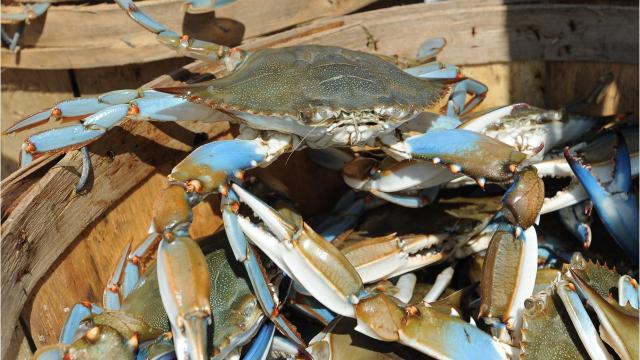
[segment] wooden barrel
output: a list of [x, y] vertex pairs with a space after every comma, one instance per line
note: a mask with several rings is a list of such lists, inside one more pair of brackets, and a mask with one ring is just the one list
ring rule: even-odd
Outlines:
[[[78, 177], [80, 157], [74, 153], [58, 158], [44, 159], [4, 180], [2, 196], [2, 313], [6, 324], [16, 324], [16, 328], [2, 327], [3, 354], [17, 354], [20, 347], [28, 354], [31, 347], [55, 343], [67, 310], [79, 300], [100, 302], [102, 289], [121, 249], [129, 242], [138, 243], [146, 236], [153, 203], [171, 167], [193, 147], [198, 133], [206, 132], [210, 138], [232, 137], [233, 133], [224, 122], [181, 124], [127, 123], [90, 147], [94, 169], [91, 191], [85, 195], [74, 195], [73, 187]], [[540, 107], [556, 108], [585, 97], [601, 75], [613, 72], [615, 80], [591, 112], [606, 114], [638, 111], [638, 44], [635, 36], [638, 32], [637, 7], [547, 4], [525, 4], [505, 5], [492, 2], [447, 1], [442, 3], [401, 6], [316, 21], [294, 29], [245, 42], [248, 49], [299, 44], [328, 44], [390, 55], [413, 56], [424, 39], [444, 36], [449, 43], [438, 59], [461, 65], [465, 74], [487, 84], [490, 90], [482, 108], [517, 102], [526, 102]], [[346, 189], [338, 174], [312, 165], [303, 152], [281, 159], [262, 172], [280, 179], [290, 188], [291, 195], [300, 205], [303, 215], [310, 216], [327, 210]], [[193, 236], [210, 234], [219, 228], [218, 199], [214, 198], [196, 208]], [[162, 76], [146, 86], [173, 85], [199, 73], [221, 71], [220, 66], [194, 62], [168, 76]]]

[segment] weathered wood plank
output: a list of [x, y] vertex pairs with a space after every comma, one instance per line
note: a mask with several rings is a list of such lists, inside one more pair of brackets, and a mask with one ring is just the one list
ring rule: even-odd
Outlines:
[[610, 73], [614, 74], [614, 83], [606, 89], [600, 102], [588, 109], [588, 113], [601, 115], [620, 114], [632, 112], [637, 113], [639, 105], [639, 95], [638, 91], [639, 71], [637, 65], [623, 64], [613, 64], [590, 62], [573, 62], [569, 63], [557, 62], [549, 62], [547, 69], [547, 81], [553, 86], [547, 86], [547, 101], [549, 107], [557, 108], [576, 100], [581, 100], [585, 98], [597, 82], [600, 76]]
[[637, 63], [638, 55], [638, 42], [628, 34], [638, 34], [637, 7], [533, 4], [506, 6], [493, 3], [475, 2], [471, 5], [453, 1], [395, 7], [318, 21], [266, 38], [247, 42], [259, 46], [283, 46], [301, 43], [332, 44], [337, 37], [343, 46], [354, 49], [371, 51], [371, 44], [375, 44], [378, 52], [385, 54], [396, 54], [407, 57], [415, 57], [415, 50], [426, 38], [445, 37], [449, 44], [438, 58], [443, 61], [460, 65], [505, 62], [524, 60], [589, 61]]
[[469, 77], [485, 84], [489, 89], [487, 96], [477, 109], [480, 110], [492, 108], [518, 102], [526, 102], [535, 106], [544, 106], [544, 82], [545, 64], [541, 61], [516, 61], [518, 62], [475, 65], [469, 65], [461, 67], [464, 74]]
[[[46, 15], [33, 22], [25, 31], [22, 51], [17, 55], [3, 48], [1, 52], [3, 66], [39, 69], [93, 68], [165, 59], [176, 57], [175, 52], [158, 43], [153, 35], [129, 19], [114, 3], [91, 5], [64, 5], [51, 7]], [[156, 19], [175, 31], [195, 35], [202, 33], [208, 34], [208, 40], [216, 39], [220, 42], [236, 46], [242, 39], [272, 32], [318, 18], [349, 13], [375, 1], [373, 0], [348, 0], [334, 1], [316, 0], [308, 1], [286, 0], [240, 0], [222, 6], [213, 13], [201, 15], [185, 15], [182, 9], [185, 0], [151, 0], [139, 2], [139, 7]], [[196, 32], [191, 29], [201, 29]]]

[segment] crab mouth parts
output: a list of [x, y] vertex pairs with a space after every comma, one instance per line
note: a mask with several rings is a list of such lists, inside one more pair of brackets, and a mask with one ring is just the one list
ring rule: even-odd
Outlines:
[[572, 177], [568, 176], [558, 176], [560, 177], [552, 176], [543, 176], [542, 178], [544, 183], [545, 193], [545, 198], [553, 198], [559, 193], [567, 190], [572, 183], [574, 182]]

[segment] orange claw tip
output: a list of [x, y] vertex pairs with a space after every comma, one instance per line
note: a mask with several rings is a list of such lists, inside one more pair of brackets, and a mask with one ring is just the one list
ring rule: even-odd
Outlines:
[[463, 169], [462, 168], [460, 165], [456, 164], [450, 164], [449, 166], [449, 170], [454, 174], [459, 172]]
[[31, 154], [35, 153], [37, 149], [35, 145], [28, 140], [25, 140], [25, 145], [24, 149], [27, 153]]
[[570, 290], [575, 292], [576, 290], [576, 288], [574, 284], [572, 283], [568, 283], [567, 286], [567, 288], [571, 289]]
[[231, 211], [234, 213], [238, 213], [240, 206], [241, 205], [237, 202], [234, 202], [230, 204]]
[[129, 107], [128, 112], [127, 110], [127, 115], [129, 116], [133, 115], [137, 115], [140, 113], [140, 109], [139, 108], [136, 104], [132, 103]]
[[185, 34], [183, 34], [180, 38], [181, 41], [188, 41], [190, 39], [189, 35]]
[[218, 189], [219, 193], [224, 196], [227, 196], [228, 194], [229, 189], [228, 186], [223, 184], [224, 185], [220, 185]]
[[74, 360], [74, 358], [72, 354], [68, 352], [66, 352], [63, 357], [63, 360]]
[[96, 326], [87, 331], [87, 332], [85, 336], [89, 341], [94, 342], [99, 338], [100, 334], [100, 328], [97, 326]]
[[108, 290], [115, 293], [118, 292], [118, 285], [113, 285], [109, 287]]
[[511, 173], [515, 173], [517, 170], [517, 165], [514, 163], [508, 165], [508, 168]]
[[134, 350], [134, 351], [138, 349], [139, 342], [138, 337], [138, 333], [134, 333], [132, 337], [131, 338], [127, 340], [127, 344], [128, 348]]
[[139, 265], [140, 263], [140, 258], [138, 256], [134, 255], [131, 259], [131, 262], [135, 265]]
[[638, 288], [638, 282], [634, 279], [636, 278], [631, 278], [629, 281], [631, 285], [635, 288]]
[[62, 117], [62, 112], [60, 108], [58, 107], [54, 107], [51, 111], [51, 116], [55, 117], [53, 118], [58, 118]]
[[92, 307], [92, 303], [88, 301], [81, 301], [80, 304], [85, 307], [89, 309], [93, 308]]

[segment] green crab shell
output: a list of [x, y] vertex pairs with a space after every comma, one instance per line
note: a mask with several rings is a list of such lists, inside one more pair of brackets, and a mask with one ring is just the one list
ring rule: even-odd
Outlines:
[[283, 116], [288, 115], [298, 119], [312, 119], [321, 120], [338, 117], [340, 112], [353, 113], [375, 113], [381, 118], [400, 119], [416, 112], [429, 111], [435, 109], [448, 91], [448, 86], [444, 82], [423, 80], [406, 73], [394, 65], [372, 54], [328, 46], [307, 45], [272, 49], [265, 49], [249, 54], [245, 60], [234, 72], [223, 78], [183, 88], [166, 90], [170, 92], [186, 92], [192, 101], [203, 102], [220, 109], [266, 115]]
[[[226, 238], [223, 233], [207, 241], [204, 248], [211, 284], [209, 299], [213, 320], [208, 332], [210, 336], [209, 343], [214, 355], [227, 354], [239, 345], [249, 340], [256, 331], [264, 318], [264, 314], [251, 290], [249, 281], [243, 266], [235, 260]], [[94, 317], [94, 324], [103, 326], [118, 334], [118, 341], [114, 340], [115, 336], [104, 338], [115, 351], [124, 351], [119, 344], [137, 333], [140, 342], [151, 340], [170, 330], [169, 322], [161, 301], [155, 263], [147, 271], [126, 299], [120, 311], [105, 312]], [[83, 337], [81, 340], [73, 344], [72, 348], [91, 348]]]

